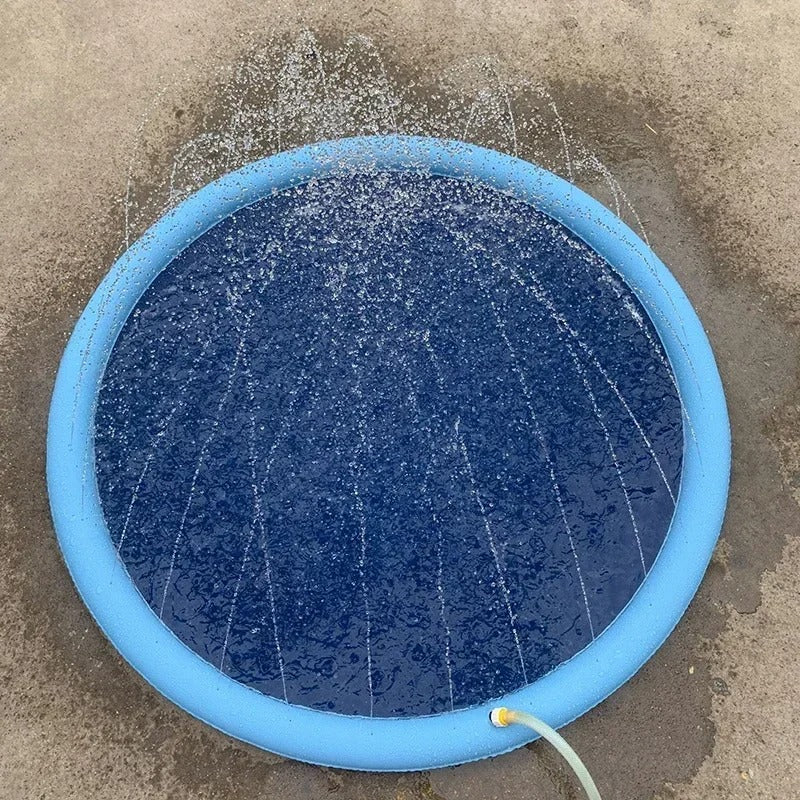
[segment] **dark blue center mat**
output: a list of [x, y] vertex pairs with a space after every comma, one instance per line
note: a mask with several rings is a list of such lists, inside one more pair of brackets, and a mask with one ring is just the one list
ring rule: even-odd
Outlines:
[[327, 178], [273, 195], [228, 217], [191, 244], [148, 288], [120, 333], [103, 378], [95, 421], [96, 472], [105, 519], [124, 566], [151, 608], [183, 642], [230, 677], [270, 696], [317, 709], [376, 716], [424, 715], [480, 704], [532, 682], [578, 652], [609, 625], [641, 584], [667, 533], [679, 487], [683, 439], [680, 401], [656, 331], [635, 296], [600, 257], [563, 227], [528, 205], [483, 185], [425, 174], [380, 172]]

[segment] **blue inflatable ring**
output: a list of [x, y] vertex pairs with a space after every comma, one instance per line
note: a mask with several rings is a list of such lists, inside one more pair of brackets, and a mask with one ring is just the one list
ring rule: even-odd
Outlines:
[[[667, 638], [696, 592], [720, 532], [726, 503], [730, 466], [730, 433], [723, 388], [706, 334], [686, 295], [660, 260], [618, 217], [573, 185], [526, 161], [460, 142], [406, 136], [378, 136], [319, 143], [257, 161], [206, 186], [165, 215], [117, 260], [81, 315], [63, 355], [53, 392], [47, 439], [47, 480], [54, 524], [63, 555], [80, 594], [105, 634], [128, 662], [161, 693], [188, 712], [234, 737], [294, 759], [349, 769], [393, 771], [435, 768], [498, 754], [530, 741], [531, 732], [518, 726], [498, 730], [488, 721], [491, 708], [499, 704], [531, 711], [554, 727], [561, 727], [596, 705], [631, 677]], [[531, 204], [566, 226], [598, 253], [622, 276], [648, 311], [668, 354], [694, 434], [684, 433], [684, 456], [680, 494], [667, 538], [647, 578], [618, 617], [592, 644], [539, 680], [491, 704], [432, 716], [412, 718], [371, 718], [347, 716], [290, 705], [254, 691], [224, 675], [185, 646], [156, 616], [119, 564], [100, 505], [94, 472], [93, 432], [95, 403], [108, 355], [128, 315], [154, 278], [191, 242], [223, 218], [270, 193], [340, 169], [419, 170], [483, 182]]]

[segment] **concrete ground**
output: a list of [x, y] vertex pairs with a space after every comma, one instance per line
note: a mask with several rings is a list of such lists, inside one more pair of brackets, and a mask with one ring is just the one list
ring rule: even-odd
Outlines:
[[696, 600], [669, 641], [631, 682], [565, 731], [592, 770], [606, 799], [800, 798], [800, 627], [797, 623], [800, 533], [800, 279], [797, 210], [800, 205], [800, 10], [794, 0], [626, 0], [565, 0], [561, 3], [418, 0], [294, 3], [205, 0], [135, 3], [112, 0], [7, 0], [0, 8], [0, 386], [2, 541], [0, 552], [0, 798], [344, 798], [470, 800], [481, 798], [578, 798], [578, 791], [554, 754], [540, 743], [490, 761], [416, 775], [365, 775], [301, 765], [239, 744], [172, 707], [126, 666], [96, 628], [69, 580], [51, 528], [44, 482], [44, 439], [49, 397], [61, 350], [82, 307], [123, 243], [123, 207], [131, 147], [141, 142], [144, 117], [148, 139], [142, 163], [157, 173], [191, 131], [197, 105], [213, 102], [212, 75], [238, 61], [250, 41], [264, 33], [292, 36], [306, 26], [334, 39], [353, 32], [370, 35], [395, 69], [441, 70], [468, 56], [495, 56], [505, 68], [553, 86], [567, 126], [608, 162], [645, 222], [654, 248], [680, 279], [708, 329], [728, 394], [734, 441], [733, 481], [723, 537]]

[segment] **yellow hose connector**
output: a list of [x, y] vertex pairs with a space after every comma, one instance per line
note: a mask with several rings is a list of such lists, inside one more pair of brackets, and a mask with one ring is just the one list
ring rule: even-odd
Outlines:
[[498, 706], [490, 711], [490, 721], [496, 727], [506, 727], [513, 723], [520, 724], [529, 728], [553, 745], [568, 763], [583, 787], [589, 800], [602, 800], [595, 783], [588, 770], [575, 752], [558, 732], [541, 720], [529, 713]]
[[509, 710], [504, 707], [499, 707], [492, 710], [490, 714], [490, 721], [497, 727], [507, 727], [512, 721]]

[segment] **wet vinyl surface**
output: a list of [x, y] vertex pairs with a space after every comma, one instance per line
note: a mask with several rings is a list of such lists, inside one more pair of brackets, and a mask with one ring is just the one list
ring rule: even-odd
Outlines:
[[582, 649], [612, 621], [638, 588], [664, 540], [679, 486], [683, 432], [679, 399], [655, 330], [633, 294], [593, 251], [536, 210], [484, 186], [422, 174], [376, 173], [329, 178], [271, 196], [223, 221], [192, 244], [153, 283], [130, 316], [109, 358], [96, 413], [96, 466], [100, 495], [111, 535], [127, 571], [154, 612], [194, 651], [234, 679], [281, 700], [340, 713], [385, 716], [437, 713], [485, 702], [533, 681]]

